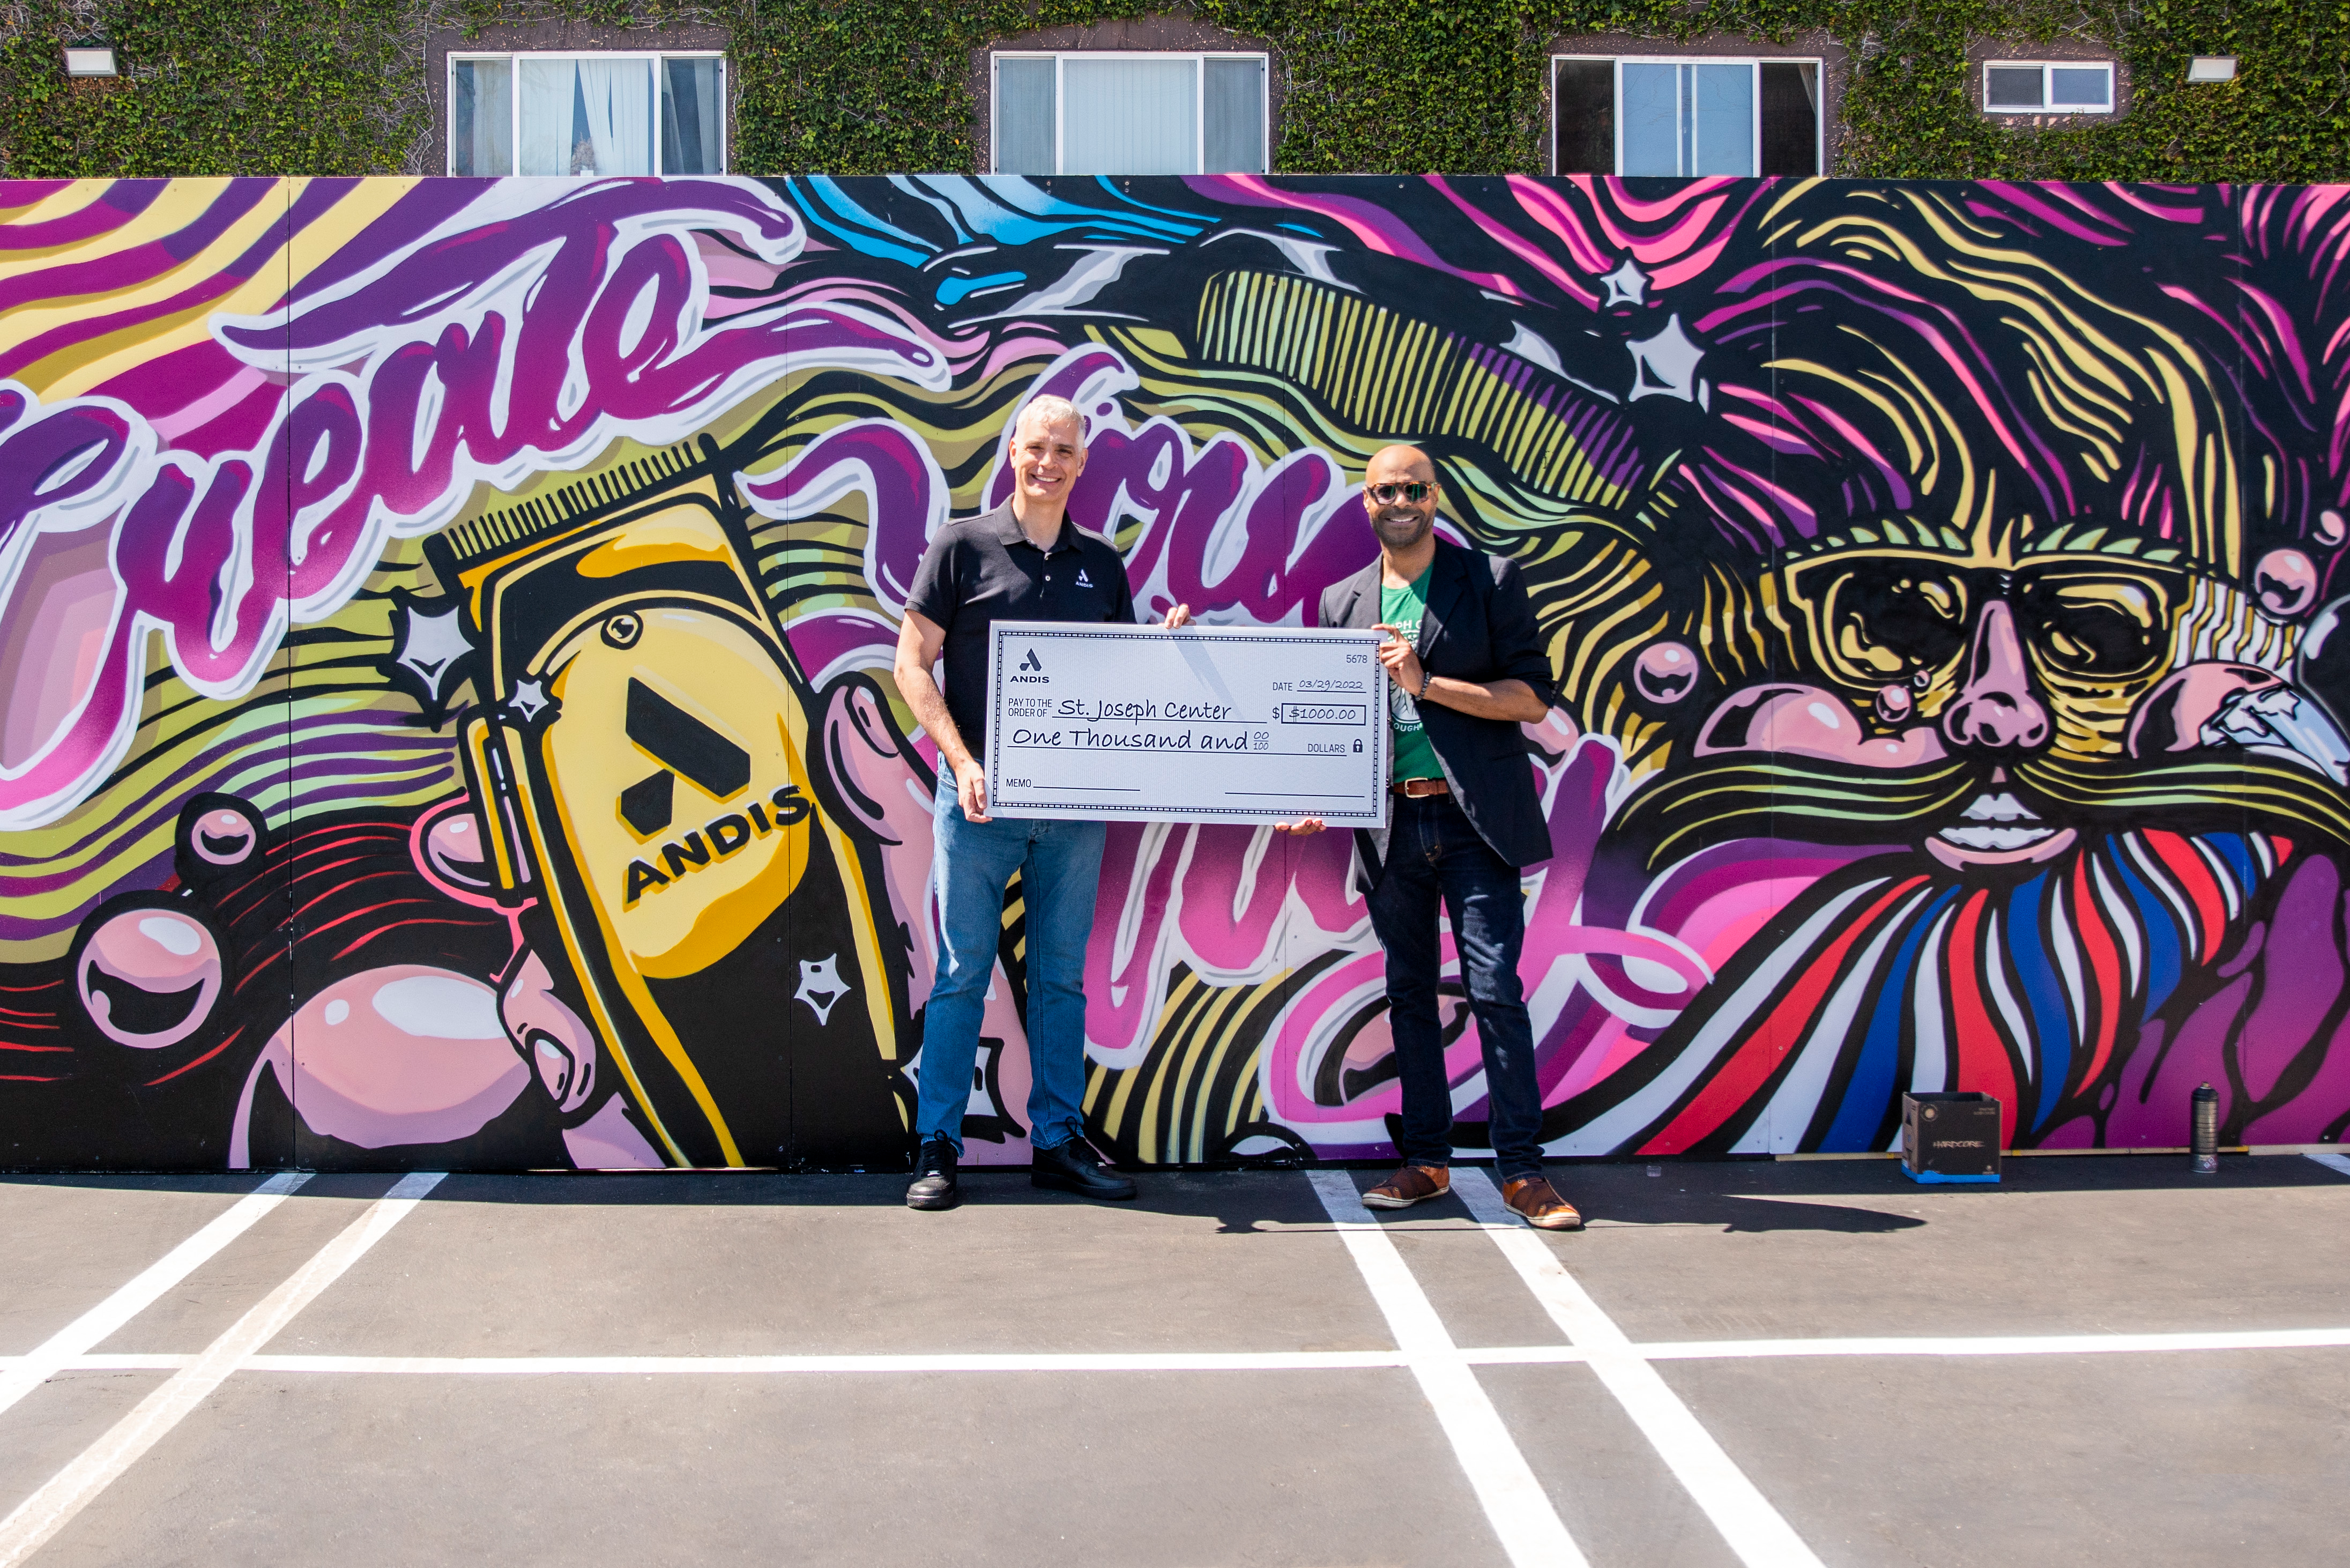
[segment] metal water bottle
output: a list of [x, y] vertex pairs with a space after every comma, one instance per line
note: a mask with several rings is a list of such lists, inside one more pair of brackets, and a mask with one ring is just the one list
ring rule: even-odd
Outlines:
[[2191, 1141], [2192, 1170], [2197, 1174], [2216, 1174], [2219, 1168], [2217, 1138], [2218, 1095], [2211, 1085], [2205, 1083], [2193, 1091], [2191, 1097]]

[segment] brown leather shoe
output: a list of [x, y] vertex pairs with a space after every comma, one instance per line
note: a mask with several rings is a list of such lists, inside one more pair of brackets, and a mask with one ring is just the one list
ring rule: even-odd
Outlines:
[[1443, 1196], [1450, 1189], [1449, 1171], [1445, 1168], [1406, 1164], [1385, 1181], [1367, 1189], [1362, 1196], [1367, 1207], [1380, 1209], [1403, 1209], [1429, 1199]]
[[1559, 1195], [1544, 1176], [1536, 1175], [1505, 1181], [1503, 1190], [1505, 1204], [1529, 1224], [1538, 1228], [1566, 1231], [1581, 1231], [1585, 1222], [1577, 1210]]

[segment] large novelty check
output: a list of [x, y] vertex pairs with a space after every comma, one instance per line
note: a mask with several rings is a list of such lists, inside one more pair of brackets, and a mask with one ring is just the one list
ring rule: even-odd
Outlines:
[[1150, 627], [999, 621], [991, 628], [987, 770], [991, 815], [1007, 817], [1058, 817], [1257, 823], [1317, 816], [1331, 826], [1377, 826], [1385, 821], [1389, 765], [1387, 679], [1373, 653], [1380, 635], [1370, 631], [1193, 627], [1172, 632]]

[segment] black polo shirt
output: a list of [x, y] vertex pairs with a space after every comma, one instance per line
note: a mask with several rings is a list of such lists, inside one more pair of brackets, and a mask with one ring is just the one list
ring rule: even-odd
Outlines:
[[997, 619], [1134, 624], [1135, 607], [1123, 559], [1111, 545], [1065, 520], [1051, 550], [1039, 550], [1027, 537], [1008, 503], [993, 511], [947, 524], [929, 545], [906, 605], [945, 630], [943, 700], [965, 744], [983, 763], [985, 754], [989, 627]]

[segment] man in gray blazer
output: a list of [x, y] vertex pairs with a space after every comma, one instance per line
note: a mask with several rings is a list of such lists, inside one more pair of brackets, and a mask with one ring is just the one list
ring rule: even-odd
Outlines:
[[[1379, 560], [1324, 593], [1318, 624], [1388, 632], [1378, 653], [1388, 677], [1394, 765], [1389, 827], [1357, 835], [1373, 928], [1384, 950], [1390, 1024], [1402, 1093], [1401, 1169], [1363, 1195], [1370, 1207], [1404, 1208], [1448, 1191], [1452, 1110], [1439, 1018], [1440, 909], [1449, 915], [1485, 1064], [1492, 1138], [1506, 1203], [1533, 1226], [1579, 1230], [1583, 1220], [1541, 1173], [1541, 1101], [1528, 1012], [1517, 971], [1524, 930], [1518, 868], [1550, 857], [1549, 836], [1519, 724], [1544, 719], [1555, 687], [1524, 585], [1513, 563], [1439, 540], [1433, 532], [1440, 495], [1431, 461], [1416, 447], [1394, 445], [1377, 452], [1367, 468], [1363, 502], [1380, 546]], [[1325, 825], [1310, 817], [1283, 830], [1310, 834]]]

